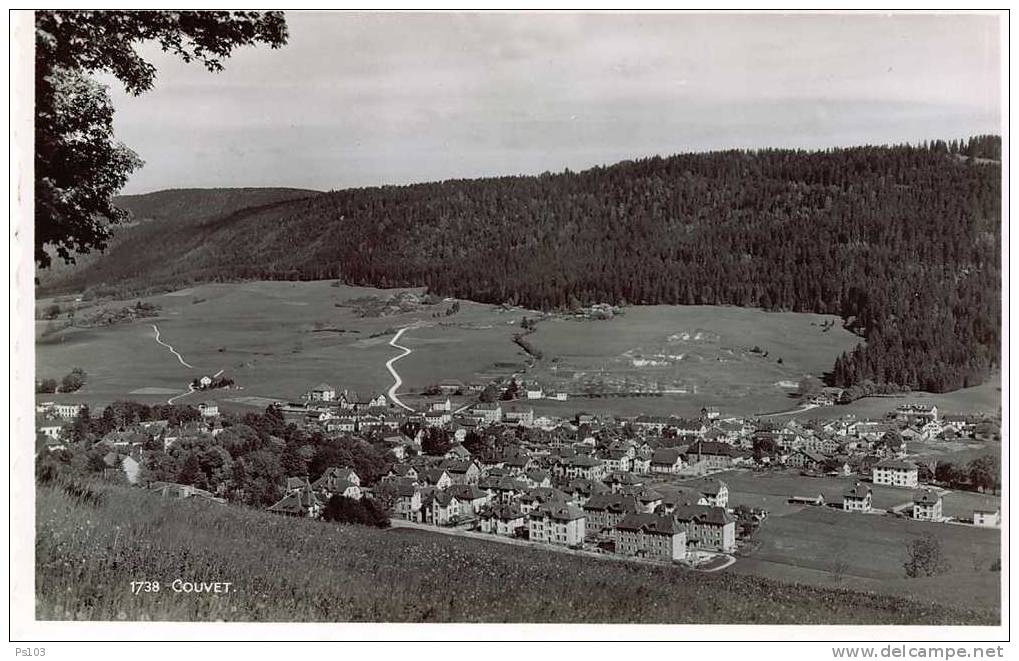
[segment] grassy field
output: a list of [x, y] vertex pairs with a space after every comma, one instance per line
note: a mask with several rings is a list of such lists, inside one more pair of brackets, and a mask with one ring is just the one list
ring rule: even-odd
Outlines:
[[828, 418], [843, 415], [853, 415], [859, 418], [878, 418], [893, 410], [904, 401], [920, 401], [936, 405], [942, 414], [967, 414], [984, 413], [991, 414], [1000, 413], [1002, 400], [1001, 379], [1000, 374], [995, 374], [986, 382], [980, 385], [947, 393], [930, 393], [918, 391], [889, 396], [867, 397], [845, 405], [815, 409], [793, 417], [806, 419], [817, 418]]
[[[225, 506], [166, 500], [126, 487], [102, 486], [99, 504], [86, 502], [51, 484], [37, 490], [36, 587], [38, 620], [522, 622], [962, 624], [996, 624], [999, 616], [993, 608], [969, 609], [834, 588], [787, 584], [728, 572], [701, 574], [681, 569], [614, 562], [406, 530], [385, 531], [287, 518]], [[175, 579], [232, 582], [232, 592], [216, 595], [182, 594], [167, 588]], [[141, 579], [161, 582], [160, 592], [132, 595], [129, 582]]]
[[[162, 306], [160, 317], [109, 327], [90, 329], [74, 328], [44, 335], [48, 322], [39, 322], [36, 342], [38, 378], [59, 377], [77, 365], [89, 374], [88, 384], [78, 393], [54, 397], [59, 400], [105, 403], [123, 397], [155, 403], [182, 392], [193, 378], [223, 370], [241, 389], [191, 395], [177, 401], [183, 403], [212, 399], [225, 403], [264, 405], [270, 399], [294, 399], [322, 380], [340, 388], [383, 392], [393, 383], [384, 361], [400, 352], [387, 344], [397, 329], [414, 323], [437, 324], [432, 328], [417, 328], [405, 333], [401, 342], [415, 351], [397, 364], [408, 390], [421, 389], [444, 378], [474, 379], [490, 375], [496, 362], [521, 362], [520, 350], [511, 340], [522, 313], [501, 312], [498, 307], [462, 302], [459, 314], [435, 319], [432, 314], [445, 311], [449, 303], [425, 306], [415, 311], [383, 317], [359, 317], [352, 307], [336, 307], [361, 296], [390, 296], [396, 291], [336, 286], [323, 282], [258, 282], [238, 284], [210, 284], [143, 299]], [[152, 324], [158, 325], [162, 341], [172, 345], [193, 368], [186, 368], [164, 347], [156, 343]], [[128, 303], [103, 302], [111, 307]]]
[[[528, 356], [511, 340], [527, 311], [461, 301], [460, 313], [445, 317], [447, 302], [385, 317], [361, 317], [345, 303], [362, 296], [388, 296], [397, 291], [333, 285], [329, 282], [274, 282], [203, 285], [142, 299], [161, 306], [159, 317], [101, 328], [69, 328], [53, 332], [52, 322], [37, 321], [37, 369], [39, 378], [58, 378], [77, 365], [89, 374], [88, 384], [78, 393], [54, 399], [103, 403], [128, 397], [154, 403], [184, 392], [192, 378], [222, 370], [237, 383], [239, 390], [190, 395], [177, 400], [182, 403], [213, 399], [223, 404], [262, 406], [273, 399], [293, 399], [321, 380], [342, 388], [382, 392], [392, 383], [383, 363], [398, 351], [387, 344], [397, 328], [418, 323], [400, 341], [414, 352], [397, 363], [407, 391], [412, 393], [440, 380], [484, 381], [524, 370]], [[721, 307], [637, 306], [611, 321], [571, 321], [548, 318], [529, 339], [546, 354], [530, 375], [575, 392], [593, 373], [620, 387], [653, 383], [678, 392], [652, 398], [574, 399], [568, 402], [538, 402], [537, 411], [571, 414], [580, 409], [618, 413], [694, 413], [707, 404], [721, 405], [726, 412], [748, 413], [792, 407], [788, 386], [775, 385], [829, 369], [836, 355], [860, 340], [837, 326], [821, 330], [833, 317]], [[173, 346], [193, 368], [182, 365], [166, 348], [156, 343], [153, 323], [159, 327], [161, 340]], [[669, 366], [633, 366], [667, 353]], [[79, 315], [86, 315], [95, 303], [79, 302]], [[102, 306], [117, 307], [131, 302], [103, 301]], [[40, 299], [40, 310], [54, 299]], [[61, 299], [64, 309], [74, 299]]]
[[[551, 320], [542, 322], [530, 339], [545, 355], [536, 372], [545, 380], [556, 382], [571, 392], [583, 392], [593, 384], [603, 384], [607, 390], [629, 390], [647, 387], [663, 390], [668, 394], [660, 398], [611, 398], [608, 405], [622, 413], [696, 413], [703, 405], [715, 405], [732, 414], [752, 414], [793, 408], [796, 402], [789, 397], [799, 380], [806, 374], [820, 375], [831, 368], [837, 355], [856, 346], [862, 339], [843, 329], [837, 317], [798, 313], [770, 313], [755, 309], [711, 306], [639, 306], [627, 308], [624, 315], [606, 321]], [[604, 403], [597, 400], [582, 400], [585, 407], [595, 410]]]
[[[1000, 531], [967, 526], [922, 522], [882, 515], [847, 513], [835, 508], [788, 504], [789, 496], [824, 496], [826, 503], [841, 505], [843, 491], [855, 482], [854, 478], [811, 478], [793, 472], [763, 473], [731, 471], [715, 475], [730, 487], [730, 507], [741, 504], [768, 509], [769, 517], [758, 532], [759, 547], [732, 567], [733, 572], [824, 586], [837, 585], [889, 594], [903, 594], [950, 604], [964, 604], [975, 608], [999, 605], [1001, 573], [989, 571], [992, 563], [1000, 557]], [[902, 565], [909, 541], [928, 531], [940, 539], [951, 570], [935, 579], [905, 579]], [[946, 493], [944, 503], [946, 516], [970, 517], [974, 506], [997, 502], [997, 498], [962, 492]], [[912, 501], [912, 490], [870, 484], [874, 494], [874, 508], [887, 509]], [[665, 491], [684, 482], [676, 479], [659, 482], [656, 488]]]

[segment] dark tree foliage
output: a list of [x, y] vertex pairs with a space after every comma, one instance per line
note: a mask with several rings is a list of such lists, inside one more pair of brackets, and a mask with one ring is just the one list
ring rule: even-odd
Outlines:
[[318, 479], [327, 469], [334, 467], [348, 467], [353, 469], [360, 479], [363, 486], [376, 484], [388, 468], [385, 453], [364, 442], [351, 438], [343, 438], [330, 441], [323, 440], [316, 448], [307, 470], [312, 480]]
[[453, 442], [450, 434], [448, 430], [437, 427], [430, 427], [425, 429], [425, 433], [421, 443], [423, 453], [433, 456], [442, 456], [450, 450]]
[[150, 89], [155, 81], [155, 68], [139, 56], [135, 49], [141, 42], [154, 41], [186, 62], [197, 61], [213, 72], [222, 70], [224, 61], [236, 47], [264, 43], [276, 48], [286, 43], [287, 31], [282, 12], [218, 11], [104, 11], [36, 10], [35, 104], [36, 172], [36, 199], [35, 258], [38, 266], [45, 269], [51, 261], [45, 247], [51, 246], [64, 261], [74, 262], [73, 254], [105, 249], [110, 226], [124, 219], [125, 213], [113, 205], [113, 196], [122, 188], [131, 172], [142, 164], [133, 152], [113, 140], [113, 110], [106, 89], [89, 76], [98, 73], [110, 73], [123, 83], [128, 92], [137, 95]]
[[383, 506], [370, 498], [354, 499], [336, 495], [332, 495], [326, 505], [322, 514], [322, 518], [327, 521], [342, 523], [349, 523], [372, 526], [380, 528], [386, 528], [390, 526], [390, 520], [387, 512]]
[[[649, 158], [581, 172], [346, 190], [235, 213], [179, 231], [171, 224], [152, 224], [117, 247], [116, 257], [84, 270], [65, 286], [132, 281], [140, 287], [244, 279], [341, 279], [353, 285], [425, 286], [441, 295], [492, 303], [510, 302], [545, 310], [597, 303], [737, 305], [838, 315], [868, 342], [838, 359], [827, 379], [830, 385], [883, 384], [941, 392], [979, 383], [1000, 364], [1001, 188], [1000, 137], [983, 136], [969, 140], [894, 147], [862, 147], [811, 152], [786, 150], [734, 151]], [[126, 264], [145, 258], [142, 271], [117, 266], [122, 257]]]

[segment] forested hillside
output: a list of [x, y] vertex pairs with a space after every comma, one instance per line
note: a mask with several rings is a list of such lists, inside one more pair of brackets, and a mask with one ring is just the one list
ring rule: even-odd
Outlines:
[[[128, 221], [112, 228], [112, 236], [106, 252], [77, 255], [75, 264], [66, 264], [55, 257], [49, 268], [38, 271], [39, 284], [45, 289], [64, 286], [69, 282], [83, 282], [82, 278], [102, 277], [109, 267], [123, 274], [134, 258], [151, 259], [151, 255], [133, 250], [118, 249], [119, 244], [134, 237], [139, 239], [135, 245], [144, 244], [151, 228], [146, 225], [153, 222], [179, 227], [204, 221], [244, 209], [309, 197], [321, 193], [312, 190], [281, 188], [237, 188], [233, 189], [174, 189], [145, 194], [118, 196], [114, 201], [116, 206], [128, 212]], [[116, 280], [118, 276], [110, 274], [110, 279]]]
[[722, 304], [838, 314], [868, 342], [836, 363], [829, 381], [840, 386], [878, 382], [937, 392], [979, 383], [998, 364], [1000, 353], [1000, 138], [983, 135], [968, 141], [892, 147], [864, 147], [813, 152], [783, 150], [733, 151], [649, 158], [581, 172], [337, 191], [310, 198], [239, 211], [188, 225], [152, 222], [110, 250], [107, 257], [58, 284], [60, 288], [182, 285], [199, 280], [340, 278], [348, 283], [381, 286], [429, 286], [434, 292], [485, 302], [511, 302], [547, 309], [601, 301], [617, 303]]

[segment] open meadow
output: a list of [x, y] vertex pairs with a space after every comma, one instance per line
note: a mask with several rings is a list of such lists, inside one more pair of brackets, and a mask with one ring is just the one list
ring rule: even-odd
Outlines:
[[[974, 607], [999, 606], [1001, 572], [991, 571], [991, 564], [1000, 558], [1000, 530], [965, 525], [924, 522], [876, 513], [864, 514], [841, 511], [842, 493], [859, 478], [806, 477], [792, 471], [756, 473], [748, 471], [729, 471], [712, 475], [726, 482], [730, 490], [729, 506], [745, 505], [765, 508], [770, 514], [755, 536], [753, 550], [726, 571], [822, 586], [836, 585], [886, 594], [906, 595]], [[906, 579], [903, 568], [908, 542], [926, 533], [934, 534], [941, 542], [950, 568], [947, 574], [932, 578]], [[945, 515], [970, 519], [974, 507], [997, 503], [999, 498], [972, 493], [947, 492], [944, 499]], [[873, 490], [875, 509], [889, 509], [912, 502], [913, 490], [867, 483]], [[790, 496], [815, 497], [822, 494], [828, 507], [789, 504]], [[685, 479], [656, 480], [655, 488], [665, 492], [684, 485]]]
[[[662, 397], [609, 398], [611, 409], [628, 414], [677, 412], [686, 415], [697, 413], [705, 405], [717, 405], [727, 414], [754, 414], [795, 408], [796, 401], [790, 397], [805, 374], [819, 376], [831, 369], [836, 358], [863, 340], [844, 329], [836, 316], [814, 314], [765, 312], [758, 309], [717, 306], [654, 306], [627, 307], [624, 314], [602, 322], [555, 318], [541, 322], [529, 340], [544, 354], [533, 374], [572, 393], [653, 391], [665, 393]], [[603, 404], [596, 399], [584, 400], [581, 408], [596, 410]]]
[[[209, 284], [140, 299], [161, 306], [158, 316], [101, 328], [75, 328], [46, 332], [50, 322], [37, 321], [37, 378], [59, 378], [73, 367], [80, 366], [89, 374], [86, 386], [74, 395], [56, 395], [54, 400], [105, 403], [121, 398], [156, 403], [185, 392], [191, 379], [220, 372], [235, 381], [236, 388], [183, 396], [176, 403], [216, 400], [223, 404], [263, 406], [271, 399], [295, 399], [322, 380], [342, 389], [384, 392], [393, 382], [384, 362], [401, 352], [388, 344], [398, 328], [415, 324], [435, 325], [406, 331], [401, 342], [415, 351], [397, 364], [405, 383], [401, 391], [413, 392], [445, 378], [475, 379], [490, 376], [498, 363], [522, 363], [521, 350], [511, 341], [522, 314], [501, 311], [498, 307], [461, 301], [458, 313], [445, 317], [449, 301], [379, 316], [360, 316], [355, 302], [366, 297], [387, 298], [405, 290], [381, 290], [333, 285], [329, 282], [272, 282]], [[156, 340], [153, 325], [158, 326], [161, 341], [172, 346], [181, 356], [180, 360]], [[105, 301], [100, 305], [111, 308], [135, 303], [131, 301]], [[49, 305], [52, 300], [42, 300], [39, 307]]]
[[[528, 354], [512, 340], [524, 317], [536, 315], [528, 310], [461, 301], [456, 314], [447, 314], [451, 300], [388, 311], [384, 316], [363, 316], [363, 299], [385, 300], [403, 291], [420, 295], [422, 290], [384, 290], [336, 285], [328, 281], [297, 282], [271, 281], [206, 285], [136, 299], [160, 306], [156, 316], [102, 327], [65, 327], [67, 320], [37, 321], [37, 377], [58, 379], [77, 365], [90, 377], [81, 392], [53, 397], [59, 401], [86, 401], [102, 404], [125, 397], [154, 404], [182, 394], [177, 403], [214, 400], [225, 406], [264, 406], [270, 401], [296, 398], [322, 380], [342, 389], [385, 392], [393, 381], [384, 363], [400, 351], [388, 344], [397, 329], [412, 325], [399, 342], [413, 351], [396, 364], [404, 382], [400, 392], [412, 394], [445, 379], [482, 382], [523, 372], [552, 388], [580, 394], [593, 385], [612, 391], [631, 391], [653, 387], [665, 393], [654, 397], [571, 398], [568, 402], [527, 402], [538, 412], [570, 415], [579, 410], [625, 414], [695, 414], [703, 405], [718, 405], [727, 413], [751, 413], [795, 407], [794, 384], [805, 374], [822, 375], [840, 353], [861, 341], [828, 316], [709, 306], [634, 306], [613, 320], [587, 321], [548, 317], [528, 339], [544, 356], [528, 371]], [[185, 395], [191, 379], [220, 372], [235, 381], [236, 389]], [[132, 300], [77, 303], [79, 319], [101, 308], [112, 310], [136, 303]], [[71, 297], [56, 300], [65, 310], [74, 305]], [[40, 299], [39, 310], [51, 305], [55, 299]]]
[[[994, 624], [999, 616], [991, 604], [972, 608], [834, 588], [789, 584], [731, 572], [704, 574], [682, 569], [595, 559], [404, 529], [383, 530], [282, 517], [239, 507], [161, 499], [142, 490], [104, 484], [69, 490], [54, 482], [37, 488], [36, 617], [46, 620], [506, 622], [552, 622], [862, 624]], [[231, 582], [230, 593], [199, 595], [173, 592], [173, 579]], [[160, 591], [132, 596], [130, 582], [141, 578], [160, 582]]]

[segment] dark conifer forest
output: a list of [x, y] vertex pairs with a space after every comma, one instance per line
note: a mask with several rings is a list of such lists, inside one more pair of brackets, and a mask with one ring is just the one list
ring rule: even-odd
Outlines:
[[981, 136], [967, 140], [892, 147], [862, 147], [809, 152], [788, 150], [730, 151], [649, 158], [575, 172], [343, 190], [247, 208], [197, 222], [154, 221], [127, 227], [105, 256], [46, 284], [41, 293], [89, 288], [98, 293], [249, 279], [340, 279], [350, 284], [386, 287], [423, 285], [438, 294], [491, 303], [512, 303], [545, 310], [594, 303], [734, 305], [835, 314], [868, 342], [837, 360], [827, 378], [834, 385], [880, 384], [939, 392], [979, 384], [1000, 363], [1001, 197], [1000, 137]]

